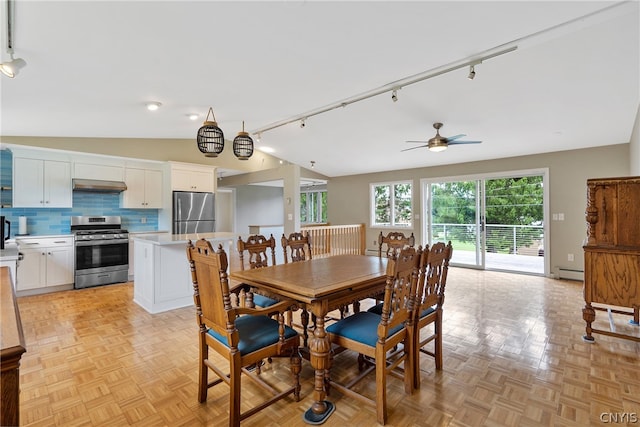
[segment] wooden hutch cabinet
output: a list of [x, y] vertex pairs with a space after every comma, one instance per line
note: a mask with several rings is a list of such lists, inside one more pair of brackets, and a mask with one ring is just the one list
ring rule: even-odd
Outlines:
[[[586, 334], [583, 338], [587, 341], [594, 342], [592, 333], [596, 333], [639, 341], [640, 336], [623, 334], [610, 330], [593, 329], [592, 324], [595, 320], [595, 310], [609, 310], [614, 313], [632, 315], [630, 323], [638, 325], [640, 304], [640, 177], [627, 177], [623, 178], [587, 179], [587, 199], [586, 219], [588, 224], [587, 241], [584, 247], [585, 265], [585, 277], [584, 290], [585, 306], [583, 310], [583, 318], [586, 323]], [[602, 304], [609, 307], [595, 307], [592, 303]]]

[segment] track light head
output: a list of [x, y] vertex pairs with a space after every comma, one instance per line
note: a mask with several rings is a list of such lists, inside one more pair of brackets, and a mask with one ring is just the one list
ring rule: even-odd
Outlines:
[[19, 72], [19, 70], [26, 66], [26, 62], [21, 58], [12, 59], [14, 58], [11, 55], [11, 60], [0, 64], [0, 71], [5, 75], [10, 78], [14, 78]]
[[300, 124], [300, 128], [304, 128], [306, 125], [306, 120], [304, 117], [302, 120], [301, 118]]
[[475, 77], [475, 72], [474, 65], [470, 65], [470, 71], [468, 75], [468, 79], [471, 80], [473, 80]]
[[391, 98], [393, 102], [397, 102], [398, 99], [397, 94], [397, 90], [394, 89], [392, 92], [392, 94]]

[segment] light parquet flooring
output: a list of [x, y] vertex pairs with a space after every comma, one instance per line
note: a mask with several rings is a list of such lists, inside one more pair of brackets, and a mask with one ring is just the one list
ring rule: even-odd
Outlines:
[[[404, 395], [401, 380], [391, 377], [388, 387], [389, 426], [553, 426], [640, 425], [633, 416], [640, 417], [640, 343], [595, 334], [596, 344], [583, 343], [582, 283], [538, 277], [452, 268], [449, 273], [444, 314], [444, 370], [436, 373], [432, 359], [423, 355], [421, 365], [422, 385], [420, 391], [411, 396]], [[134, 304], [132, 283], [18, 298], [27, 347], [21, 366], [21, 424], [25, 426], [222, 426], [228, 423], [228, 387], [222, 384], [210, 389], [207, 403], [197, 402], [197, 327], [193, 306], [153, 315]], [[301, 402], [285, 399], [242, 422], [246, 426], [303, 426], [302, 414], [312, 404], [313, 372], [308, 362], [303, 362]], [[330, 398], [338, 407], [324, 426], [367, 426], [376, 424], [375, 410], [333, 391]], [[289, 380], [288, 361], [278, 359], [263, 368], [263, 375], [282, 385]], [[355, 355], [345, 352], [335, 357], [332, 376], [338, 378], [355, 373]], [[244, 402], [256, 401], [262, 393], [245, 380], [242, 391]], [[640, 335], [638, 328], [627, 324], [628, 317], [614, 317], [616, 328]], [[598, 328], [609, 329], [607, 313], [598, 312]], [[373, 377], [361, 386], [373, 397], [375, 388]], [[611, 423], [609, 414], [627, 414], [623, 422]]]

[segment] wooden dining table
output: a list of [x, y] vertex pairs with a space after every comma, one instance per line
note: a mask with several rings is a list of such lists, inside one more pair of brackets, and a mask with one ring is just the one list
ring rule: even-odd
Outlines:
[[330, 354], [331, 344], [325, 330], [325, 316], [331, 311], [370, 297], [374, 297], [384, 292], [386, 273], [387, 259], [374, 256], [358, 255], [339, 255], [324, 258], [320, 258], [256, 269], [230, 272], [229, 278], [254, 286], [257, 291], [277, 295], [297, 301], [316, 317], [316, 324], [308, 345], [309, 359], [312, 366], [315, 370], [314, 385], [314, 404], [304, 415], [305, 420], [313, 424], [321, 423], [335, 410], [335, 404], [326, 400], [326, 373], [330, 366]]

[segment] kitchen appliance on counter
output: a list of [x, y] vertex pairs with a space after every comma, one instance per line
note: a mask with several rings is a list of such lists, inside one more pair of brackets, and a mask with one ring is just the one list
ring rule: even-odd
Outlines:
[[172, 230], [173, 234], [208, 233], [215, 231], [215, 216], [214, 193], [173, 191], [173, 225]]
[[0, 216], [0, 249], [5, 249], [5, 241], [9, 240], [10, 238], [10, 228], [11, 224], [10, 221], [6, 220], [4, 216]]
[[75, 237], [75, 289], [101, 285], [124, 282], [128, 281], [129, 241], [128, 231], [121, 228], [121, 216], [72, 216], [71, 221], [71, 230]]

